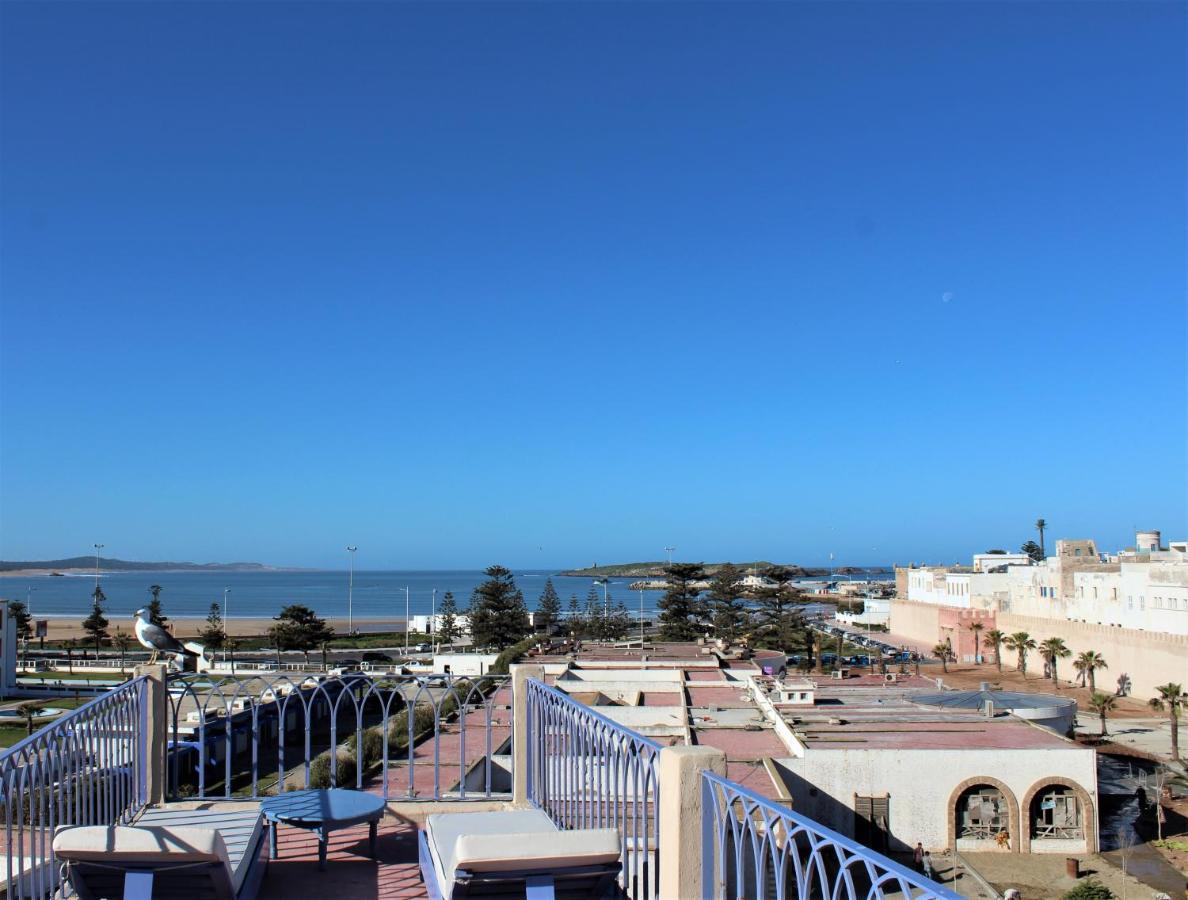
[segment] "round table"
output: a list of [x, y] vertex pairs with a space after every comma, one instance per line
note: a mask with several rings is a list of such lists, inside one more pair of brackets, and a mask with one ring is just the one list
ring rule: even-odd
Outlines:
[[373, 859], [376, 853], [377, 826], [384, 814], [385, 804], [381, 797], [355, 790], [341, 789], [293, 791], [265, 799], [261, 804], [261, 810], [270, 828], [269, 840], [270, 858], [277, 859], [277, 825], [281, 823], [318, 832], [319, 870], [325, 870], [328, 836], [331, 831], [367, 822], [369, 826], [369, 852]]

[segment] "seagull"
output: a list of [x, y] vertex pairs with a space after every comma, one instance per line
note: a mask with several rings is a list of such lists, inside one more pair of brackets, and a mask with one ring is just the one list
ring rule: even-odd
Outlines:
[[148, 663], [155, 663], [161, 653], [171, 654], [180, 661], [184, 656], [200, 656], [199, 652], [181, 643], [162, 627], [152, 623], [149, 611], [143, 608], [134, 612], [136, 638], [141, 645], [153, 652]]

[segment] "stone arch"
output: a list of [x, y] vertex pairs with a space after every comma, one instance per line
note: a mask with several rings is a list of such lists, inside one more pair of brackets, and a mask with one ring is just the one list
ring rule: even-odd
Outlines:
[[1020, 852], [1026, 836], [1022, 834], [1023, 830], [1019, 804], [1015, 795], [1007, 785], [999, 779], [989, 776], [967, 778], [958, 784], [950, 795], [947, 807], [947, 836], [949, 848], [955, 851], [957, 838], [956, 828], [957, 812], [957, 804], [962, 794], [971, 788], [981, 785], [987, 785], [998, 789], [1006, 801], [1008, 809], [1009, 829], [1011, 837], [1010, 852]]
[[1025, 794], [1021, 808], [1024, 812], [1025, 820], [1021, 833], [1021, 844], [1024, 852], [1030, 852], [1031, 846], [1030, 825], [1031, 805], [1039, 793], [1047, 787], [1060, 786], [1071, 788], [1077, 796], [1081, 804], [1082, 819], [1087, 853], [1098, 853], [1098, 842], [1096, 808], [1091, 795], [1078, 783], [1072, 779], [1060, 776], [1050, 776], [1042, 779], [1033, 784]]

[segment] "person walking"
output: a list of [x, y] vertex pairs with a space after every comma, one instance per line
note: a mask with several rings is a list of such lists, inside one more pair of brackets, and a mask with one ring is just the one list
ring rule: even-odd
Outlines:
[[932, 860], [929, 852], [924, 850], [922, 858], [922, 870], [925, 877], [931, 880], [933, 877], [933, 871]]
[[918, 842], [913, 852], [913, 863], [916, 871], [923, 871], [923, 860], [925, 851], [923, 850], [922, 843]]

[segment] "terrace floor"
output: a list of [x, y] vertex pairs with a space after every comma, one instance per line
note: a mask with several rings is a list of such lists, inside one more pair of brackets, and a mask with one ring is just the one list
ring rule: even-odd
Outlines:
[[278, 831], [278, 858], [271, 861], [259, 895], [260, 900], [286, 900], [297, 897], [313, 897], [319, 900], [420, 900], [428, 896], [419, 874], [415, 826], [389, 817], [381, 823], [377, 843], [377, 859], [373, 860], [368, 856], [368, 826], [364, 824], [330, 833], [327, 868], [324, 872], [318, 871], [317, 839], [314, 832], [281, 825]]

